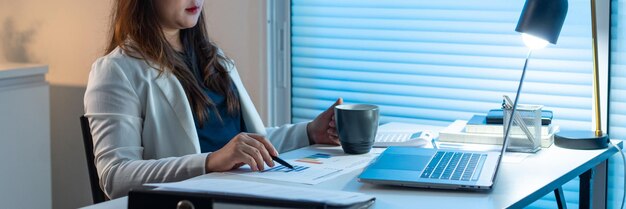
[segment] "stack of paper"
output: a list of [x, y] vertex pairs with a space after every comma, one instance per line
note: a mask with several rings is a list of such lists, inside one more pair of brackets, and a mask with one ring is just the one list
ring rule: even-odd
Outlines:
[[[490, 144], [503, 144], [503, 134], [497, 134], [475, 133], [468, 133], [465, 129], [467, 121], [461, 120], [457, 120], [440, 132], [438, 140], [442, 142], [452, 142], [467, 143]], [[553, 143], [554, 137], [554, 133], [558, 132], [558, 126], [552, 126], [548, 135], [542, 135], [541, 140], [541, 147], [545, 148], [550, 147]]]
[[[503, 135], [503, 124], [491, 124], [487, 123], [486, 115], [474, 115], [467, 123], [465, 127], [465, 132], [470, 133], [498, 134]], [[547, 125], [542, 125], [540, 131], [542, 136], [546, 136], [550, 134], [553, 126], [551, 123]], [[511, 130], [511, 135], [520, 135], [525, 133], [521, 129], [517, 128]], [[532, 132], [535, 130], [533, 126], [527, 128]]]

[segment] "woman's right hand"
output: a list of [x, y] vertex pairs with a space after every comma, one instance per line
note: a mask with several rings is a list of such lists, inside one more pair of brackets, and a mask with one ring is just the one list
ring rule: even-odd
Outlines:
[[260, 135], [251, 133], [240, 133], [234, 137], [222, 148], [208, 155], [205, 166], [206, 172], [218, 172], [231, 170], [239, 167], [245, 164], [249, 165], [253, 171], [263, 171], [265, 163], [266, 164], [273, 168], [274, 164], [271, 156], [278, 156], [278, 153], [272, 144], [264, 137]]

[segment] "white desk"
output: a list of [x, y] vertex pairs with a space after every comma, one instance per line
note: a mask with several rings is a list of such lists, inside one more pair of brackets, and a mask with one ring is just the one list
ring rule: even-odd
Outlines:
[[[488, 192], [451, 191], [445, 190], [436, 190], [372, 185], [360, 183], [356, 179], [361, 170], [346, 174], [330, 181], [315, 185], [306, 185], [273, 181], [271, 180], [247, 178], [235, 175], [218, 173], [201, 176], [196, 178], [213, 178], [253, 180], [260, 182], [335, 190], [352, 191], [370, 194], [376, 197], [374, 208], [474, 208], [521, 208], [534, 202], [567, 182], [607, 161], [617, 150], [613, 147], [601, 150], [568, 150], [553, 146], [542, 150], [518, 163], [508, 162], [502, 164], [493, 190]], [[128, 198], [124, 197], [88, 207], [88, 209], [126, 208]], [[605, 181], [593, 185], [597, 191], [607, 191], [601, 187], [606, 187], [606, 173], [599, 172], [594, 182]], [[606, 199], [605, 193], [600, 193], [595, 199]], [[604, 204], [600, 201], [596, 201], [593, 208], [597, 208], [597, 204]], [[289, 152], [281, 155], [288, 159]], [[613, 141], [621, 146], [622, 141]], [[585, 193], [583, 188], [581, 188], [581, 194]], [[580, 182], [585, 182], [582, 177]]]

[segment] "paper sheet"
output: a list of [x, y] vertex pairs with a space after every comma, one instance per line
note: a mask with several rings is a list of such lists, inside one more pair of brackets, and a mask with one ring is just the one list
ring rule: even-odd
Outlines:
[[231, 173], [251, 177], [270, 179], [274, 180], [291, 182], [309, 184], [317, 184], [355, 170], [360, 169], [368, 165], [371, 160], [380, 154], [380, 149], [372, 149], [369, 154], [355, 155], [344, 154], [341, 149], [333, 148], [322, 148], [308, 147], [297, 150], [291, 152], [290, 158], [285, 158], [286, 161], [296, 168], [292, 170], [279, 164], [272, 168], [266, 167], [266, 170], [261, 172], [254, 172], [248, 166], [244, 166], [239, 169], [228, 172]]
[[369, 201], [373, 199], [373, 196], [353, 192], [335, 191], [307, 188], [285, 186], [237, 180], [215, 179], [205, 178], [207, 179], [189, 180], [180, 182], [153, 184], [145, 184], [149, 186], [155, 186], [162, 190], [169, 190], [195, 192], [204, 192], [209, 193], [248, 197], [258, 197], [270, 199], [289, 200], [304, 201], [321, 202], [337, 206], [342, 206]]

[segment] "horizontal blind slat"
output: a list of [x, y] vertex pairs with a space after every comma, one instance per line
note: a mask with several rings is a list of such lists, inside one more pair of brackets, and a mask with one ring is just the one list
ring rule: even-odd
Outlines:
[[[309, 89], [350, 92], [377, 94], [388, 96], [403, 96], [410, 97], [431, 98], [450, 99], [453, 104], [456, 100], [489, 102], [502, 103], [500, 98], [503, 94], [514, 95], [514, 91], [506, 92], [495, 90], [485, 90], [466, 88], [461, 89], [446, 87], [438, 87], [418, 85], [408, 85], [362, 82], [343, 81], [300, 78], [294, 78], [294, 89]], [[548, 107], [558, 107], [584, 109], [590, 108], [585, 103], [592, 102], [588, 97], [561, 95], [555, 95], [535, 94], [529, 93], [522, 97], [519, 102], [530, 103], [541, 103]], [[405, 102], [401, 99], [399, 102]]]
[[[397, 63], [418, 63], [451, 65], [456, 66], [491, 67], [516, 68], [521, 69], [524, 63], [523, 56], [515, 58], [511, 57], [494, 57], [480, 56], [472, 54], [459, 55], [451, 54], [419, 53], [393, 52], [335, 49], [316, 48], [306, 47], [292, 47], [292, 57], [300, 57], [319, 58], [347, 60], [371, 61]], [[587, 61], [575, 60], [547, 59], [536, 58], [529, 60], [529, 66], [533, 69], [542, 70], [565, 71], [590, 74], [591, 62]]]
[[480, 10], [456, 10], [446, 9], [398, 8], [374, 8], [352, 7], [313, 6], [292, 6], [292, 12], [301, 16], [337, 17], [371, 18], [386, 19], [427, 19], [450, 20], [465, 20], [469, 19], [477, 21], [505, 21], [519, 17], [519, 11], [495, 11], [487, 13]]
[[[310, 73], [310, 71], [315, 71], [324, 69], [331, 70], [341, 70], [359, 72], [390, 73], [441, 76], [454, 77], [477, 78], [491, 78], [499, 80], [519, 80], [520, 69], [493, 67], [455, 66], [449, 65], [440, 65], [417, 63], [398, 63], [384, 62], [331, 59], [313, 58], [298, 57], [292, 60], [292, 68], [302, 68], [294, 70], [294, 73]], [[559, 71], [540, 71], [534, 69], [528, 72], [527, 81], [536, 82], [546, 82], [568, 84], [591, 84], [588, 73], [563, 72]]]
[[[519, 57], [527, 52], [527, 47], [520, 45], [495, 45], [473, 44], [449, 43], [418, 42], [414, 41], [399, 41], [377, 40], [360, 40], [336, 38], [294, 37], [292, 40], [292, 47], [331, 49], [360, 50], [392, 52], [434, 53], [435, 54], [471, 54], [483, 56], [498, 57]], [[591, 56], [591, 52], [584, 47], [579, 48], [571, 48], [567, 49], [555, 48], [548, 48], [534, 53], [533, 57], [544, 59], [586, 60]]]
[[[351, 81], [367, 83], [396, 84], [414, 85], [434, 87], [445, 87], [449, 88], [483, 90], [490, 91], [515, 92], [518, 81], [496, 80], [485, 78], [468, 78], [439, 76], [390, 74], [380, 73], [358, 72], [325, 70], [307, 71], [302, 70], [293, 73], [293, 78], [318, 78], [321, 80], [306, 80], [312, 82], [331, 80], [346, 81]], [[524, 89], [526, 93], [540, 94], [558, 96], [570, 96], [587, 97], [591, 96], [591, 92], [586, 91], [588, 86], [583, 84], [576, 85], [552, 83], [543, 83], [527, 82], [529, 86]], [[392, 92], [396, 89], [384, 89], [388, 91]], [[293, 84], [298, 86], [298, 83]]]
[[[324, 17], [298, 16], [292, 17], [292, 26], [338, 28], [386, 30], [405, 31], [442, 31], [453, 32], [476, 33], [490, 33], [515, 34], [509, 22], [517, 21], [517, 18], [512, 18], [507, 22], [500, 22], [490, 21], [488, 22], [472, 21], [468, 19], [454, 21], [431, 19], [422, 20], [420, 19], [389, 19], [367, 18]], [[581, 24], [579, 25], [571, 24], [562, 30], [562, 35], [573, 36], [584, 36], [589, 29], [587, 24]]]
[[[316, 27], [292, 26], [292, 33], [293, 37], [320, 37], [349, 38], [359, 40], [388, 40], [411, 41], [425, 41], [436, 42], [459, 43], [489, 44], [514, 45], [518, 45], [522, 46], [519, 40], [519, 34], [512, 33], [507, 31], [505, 34], [487, 33], [450, 32], [440, 31], [400, 31], [390, 30], [358, 29], [336, 28]], [[559, 45], [567, 46], [590, 47], [590, 37], [568, 36], [564, 34], [559, 37]]]

